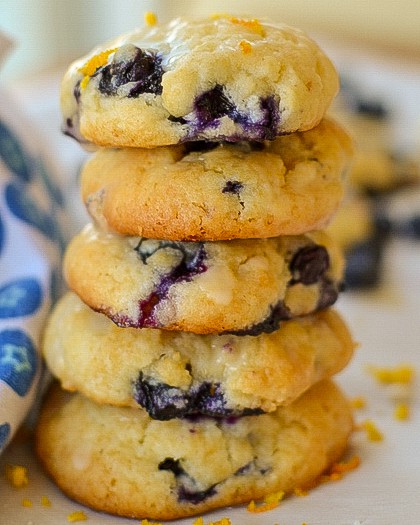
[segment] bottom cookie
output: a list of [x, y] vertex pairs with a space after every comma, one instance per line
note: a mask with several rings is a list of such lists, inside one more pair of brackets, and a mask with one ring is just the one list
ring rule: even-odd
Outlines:
[[305, 488], [343, 454], [353, 426], [351, 410], [346, 399], [333, 382], [327, 380], [318, 383], [292, 404], [269, 414], [237, 418], [217, 419], [202, 417], [161, 421], [153, 420], [143, 411], [95, 404], [83, 396], [66, 394], [55, 385], [49, 393], [43, 407], [36, 433], [37, 452], [48, 473], [68, 496], [94, 509], [132, 518], [171, 519], [182, 518], [221, 507], [244, 503], [277, 491], [289, 492], [296, 488]]

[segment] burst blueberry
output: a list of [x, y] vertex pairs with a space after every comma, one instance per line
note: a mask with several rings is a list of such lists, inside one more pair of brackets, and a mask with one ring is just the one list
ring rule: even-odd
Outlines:
[[119, 87], [129, 84], [133, 84], [126, 97], [134, 98], [144, 93], [151, 93], [157, 95], [162, 94], [162, 86], [161, 82], [163, 73], [161, 56], [150, 51], [145, 51], [133, 45], [127, 45], [116, 52], [111, 63], [98, 69], [94, 76], [99, 76], [98, 90], [105, 95], [111, 96], [116, 94]]

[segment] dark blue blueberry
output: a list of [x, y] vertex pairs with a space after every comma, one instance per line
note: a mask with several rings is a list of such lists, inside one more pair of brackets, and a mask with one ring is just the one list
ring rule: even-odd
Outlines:
[[184, 470], [181, 466], [180, 464], [180, 460], [175, 460], [172, 458], [167, 458], [165, 459], [159, 463], [158, 468], [160, 470], [165, 470], [170, 471], [175, 475], [173, 476], [178, 477], [182, 475], [186, 475]]
[[319, 292], [320, 294], [318, 302], [316, 308], [317, 311], [322, 310], [334, 304], [338, 297], [339, 293], [343, 288], [343, 283], [335, 283], [325, 277], [322, 277], [319, 282], [320, 286]]
[[[317, 245], [303, 247], [294, 254], [289, 265], [292, 276], [289, 285], [300, 283], [307, 285], [319, 283], [319, 299], [316, 307], [316, 311], [321, 310], [335, 303], [342, 283], [333, 283], [326, 275], [330, 265], [328, 252], [324, 247]], [[240, 336], [250, 335], [251, 336], [256, 336], [262, 333], [271, 333], [277, 330], [280, 326], [281, 321], [291, 319], [292, 315], [289, 309], [285, 306], [284, 301], [280, 301], [270, 308], [270, 312], [266, 319], [245, 329], [234, 331], [226, 331], [229, 333]]]
[[214, 127], [218, 125], [219, 119], [225, 116], [233, 117], [237, 111], [234, 105], [226, 95], [222, 86], [218, 84], [213, 88], [199, 95], [194, 102], [197, 129], [203, 130], [209, 127]]
[[356, 104], [355, 111], [360, 114], [368, 116], [373, 118], [382, 120], [388, 118], [389, 114], [388, 110], [382, 102], [378, 100], [359, 99]]
[[216, 486], [217, 484], [211, 486], [205, 490], [199, 491], [195, 491], [181, 485], [178, 490], [178, 497], [179, 501], [185, 501], [194, 504], [198, 504], [213, 496], [217, 493]]
[[238, 195], [243, 188], [243, 184], [239, 181], [233, 180], [228, 180], [222, 190], [222, 193], [232, 193]]
[[153, 419], [163, 420], [167, 420], [175, 418], [184, 418], [188, 416], [203, 415], [211, 417], [227, 418], [233, 416], [240, 416], [263, 413], [260, 409], [253, 409], [245, 408], [241, 410], [235, 410], [227, 406], [226, 400], [220, 384], [216, 383], [204, 382], [191, 388], [186, 391], [146, 377], [141, 372], [138, 378], [133, 385], [133, 397], [138, 404], [144, 408]]
[[193, 136], [209, 128], [216, 127], [219, 125], [219, 119], [226, 116], [243, 127], [244, 137], [226, 137], [226, 140], [237, 141], [245, 138], [251, 140], [257, 141], [270, 140], [274, 139], [277, 134], [278, 125], [280, 120], [278, 105], [274, 96], [259, 99], [262, 116], [258, 121], [253, 120], [248, 114], [240, 112], [236, 106], [230, 99], [226, 93], [222, 85], [216, 84], [213, 88], [199, 95], [196, 99], [194, 105], [195, 115]]
[[263, 333], [271, 333], [279, 329], [281, 321], [290, 319], [291, 315], [289, 309], [285, 306], [283, 301], [279, 301], [276, 305], [270, 307], [270, 314], [262, 321], [244, 329], [223, 332], [239, 336], [257, 336]]
[[20, 141], [10, 128], [5, 125], [1, 120], [0, 123], [0, 157], [9, 170], [21, 180], [25, 182], [30, 181], [32, 177], [31, 162], [32, 160], [29, 155], [24, 149]]
[[135, 46], [126, 46], [114, 54], [115, 55], [111, 63], [98, 69], [95, 73], [95, 76], [99, 76], [99, 81], [98, 88], [101, 93], [108, 96], [115, 95], [119, 87], [131, 83], [135, 84], [131, 88], [127, 96], [130, 98], [134, 98], [144, 93], [150, 93], [158, 95], [162, 94], [162, 85], [161, 83], [163, 74], [162, 63], [162, 57], [154, 52], [140, 49]]
[[204, 272], [208, 269], [205, 264], [206, 254], [203, 243], [183, 243], [168, 241], [160, 241], [157, 246], [153, 243], [150, 245], [142, 240], [135, 249], [145, 265], [149, 257], [158, 250], [169, 248], [178, 251], [181, 256], [180, 262], [169, 271], [167, 275], [163, 276], [159, 283], [147, 299], [140, 301], [140, 316], [137, 327], [156, 327], [156, 321], [154, 317], [154, 310], [161, 300], [165, 299], [172, 285], [185, 281], [190, 281], [196, 275]]
[[289, 265], [292, 276], [292, 284], [300, 282], [306, 285], [310, 285], [318, 282], [323, 275], [328, 271], [330, 264], [329, 255], [325, 247], [317, 245], [302, 248], [295, 253]]
[[[76, 84], [73, 90], [73, 95], [76, 100], [76, 101], [79, 105], [80, 101], [81, 95], [81, 80], [79, 80]], [[72, 124], [71, 122], [71, 126], [72, 128]]]
[[176, 460], [172, 458], [165, 458], [158, 466], [159, 470], [166, 470], [173, 473], [177, 483], [178, 501], [185, 501], [194, 504], [198, 504], [204, 501], [210, 497], [216, 494], [216, 488], [217, 484], [212, 485], [204, 490], [193, 490], [196, 483], [192, 477], [182, 468], [180, 460]]
[[374, 237], [353, 245], [345, 254], [346, 260], [345, 281], [346, 287], [351, 289], [360, 288], [370, 288], [376, 286], [380, 280], [382, 261], [382, 243], [376, 241]]
[[373, 220], [373, 233], [368, 237], [350, 246], [345, 252], [346, 265], [345, 274], [345, 284], [347, 289], [360, 289], [373, 288], [379, 284], [382, 276], [383, 258], [386, 243], [390, 235], [394, 230], [394, 226], [386, 216], [379, 210], [375, 210]]
[[198, 141], [189, 141], [184, 143], [184, 151], [185, 151], [184, 155], [187, 155], [192, 152], [204, 152], [212, 150], [218, 147], [219, 143], [215, 142], [200, 140], [196, 140]]

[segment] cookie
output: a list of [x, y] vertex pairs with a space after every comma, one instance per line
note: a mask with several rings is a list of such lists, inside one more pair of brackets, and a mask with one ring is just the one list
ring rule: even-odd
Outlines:
[[374, 202], [364, 196], [349, 195], [326, 230], [336, 241], [343, 251], [346, 260], [344, 281], [347, 289], [363, 289], [372, 288], [380, 284], [383, 271], [384, 254], [390, 230], [390, 225], [388, 220], [376, 207]]
[[324, 120], [311, 131], [295, 133], [262, 143], [194, 143], [151, 150], [142, 148], [100, 149], [85, 165], [82, 176], [82, 194], [89, 213], [104, 228], [127, 235], [139, 235], [151, 238], [178, 240], [224, 240], [236, 238], [263, 238], [284, 235], [295, 235], [324, 227], [334, 214], [341, 200], [343, 189], [342, 178], [351, 158], [351, 142], [345, 131], [332, 121]]
[[236, 416], [258, 412], [274, 411], [278, 406], [289, 404], [314, 383], [336, 373], [346, 366], [353, 353], [354, 344], [346, 326], [338, 314], [331, 309], [295, 320], [285, 321], [277, 332], [257, 336], [213, 335], [200, 335], [182, 332], [147, 329], [119, 328], [106, 317], [89, 309], [75, 294], [68, 292], [56, 306], [47, 323], [43, 341], [43, 354], [49, 369], [66, 390], [79, 391], [96, 402], [124, 406], [143, 407], [153, 419], [165, 420], [188, 415], [202, 414], [217, 417]]
[[80, 395], [67, 395], [57, 388], [48, 395], [40, 417], [36, 433], [36, 450], [47, 471], [63, 491], [72, 498], [95, 509], [133, 518], [174, 519], [206, 512], [219, 507], [235, 505], [279, 491], [289, 492], [310, 484], [344, 453], [353, 426], [351, 412], [347, 400], [333, 383], [327, 380], [317, 384], [292, 404], [269, 414], [223, 419], [201, 417], [166, 421], [152, 420], [144, 411], [96, 404]]
[[341, 252], [328, 236], [320, 232], [296, 236], [283, 236], [274, 238], [209, 242], [182, 242], [153, 240], [136, 237], [120, 236], [97, 229], [93, 224], [88, 224], [68, 245], [63, 264], [65, 278], [69, 286], [90, 307], [109, 316], [118, 326], [160, 328], [201, 333], [237, 332], [255, 335], [277, 329], [280, 321], [319, 310], [333, 304], [339, 292], [343, 270], [343, 261]]
[[149, 148], [196, 140], [227, 141], [272, 139], [277, 135], [312, 128], [320, 122], [338, 89], [338, 75], [333, 65], [316, 43], [302, 32], [283, 24], [221, 16], [197, 20], [176, 19], [168, 24], [143, 27], [96, 48], [86, 56], [73, 63], [64, 76], [61, 91], [61, 104], [65, 132], [81, 140], [109, 147], [144, 147]]

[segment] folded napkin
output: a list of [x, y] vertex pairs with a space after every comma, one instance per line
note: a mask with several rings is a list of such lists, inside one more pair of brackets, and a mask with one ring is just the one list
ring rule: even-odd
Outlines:
[[[66, 241], [64, 199], [58, 183], [59, 179], [52, 168], [50, 154], [40, 143], [40, 135], [20, 112], [6, 91], [0, 88], [0, 453], [2, 452], [32, 407], [39, 391], [43, 368], [39, 349], [43, 326], [51, 306], [63, 289], [61, 278], [61, 258]], [[0, 63], [9, 42], [0, 34]]]

